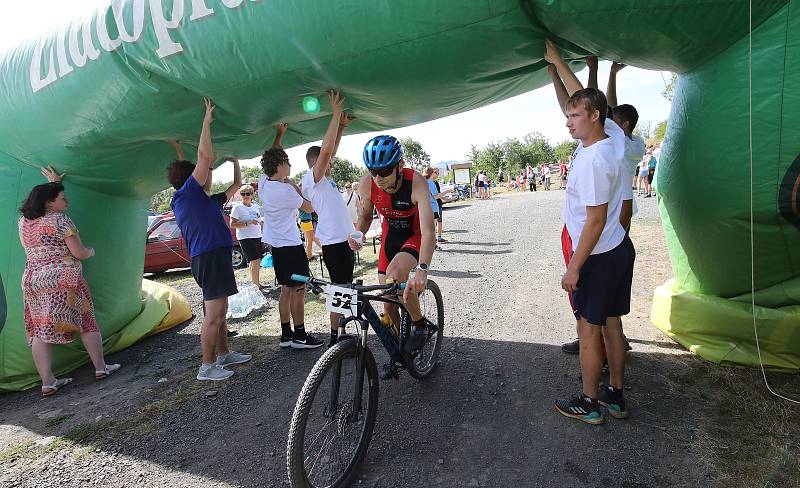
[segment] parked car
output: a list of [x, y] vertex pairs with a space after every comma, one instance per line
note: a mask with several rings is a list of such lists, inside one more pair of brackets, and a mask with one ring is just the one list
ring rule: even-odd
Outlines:
[[[158, 219], [147, 232], [146, 249], [144, 267], [144, 273], [158, 273], [173, 269], [190, 267], [191, 263], [188, 253], [188, 249], [173, 214], [165, 214]], [[241, 268], [247, 265], [236, 237], [234, 229], [230, 229], [234, 245], [232, 251], [232, 267]], [[229, 216], [225, 214], [225, 221], [229, 226]]]
[[441, 192], [452, 192], [442, 199], [443, 204], [452, 203], [460, 199], [460, 193], [456, 185], [450, 184], [441, 184], [440, 187]]

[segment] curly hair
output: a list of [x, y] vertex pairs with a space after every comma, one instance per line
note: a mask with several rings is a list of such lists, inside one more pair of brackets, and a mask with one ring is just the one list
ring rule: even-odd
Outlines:
[[274, 176], [277, 172], [278, 167], [282, 164], [289, 164], [289, 157], [283, 149], [279, 147], [272, 147], [264, 152], [261, 159], [261, 163], [262, 171], [269, 177]]
[[46, 203], [54, 201], [60, 193], [64, 191], [64, 186], [59, 182], [52, 182], [38, 185], [33, 188], [19, 210], [23, 217], [29, 220], [33, 220], [44, 216], [46, 212]]
[[167, 178], [169, 182], [175, 190], [179, 190], [184, 185], [195, 169], [195, 164], [186, 160], [175, 160], [167, 167]]

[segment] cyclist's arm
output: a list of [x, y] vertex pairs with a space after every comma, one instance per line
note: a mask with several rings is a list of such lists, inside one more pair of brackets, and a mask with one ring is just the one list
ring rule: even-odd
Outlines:
[[419, 173], [415, 173], [412, 185], [412, 193], [411, 198], [413, 203], [417, 205], [420, 223], [421, 241], [419, 261], [421, 263], [430, 264], [435, 246], [435, 232], [433, 211], [430, 202], [430, 192], [426, 180]]
[[360, 179], [358, 190], [358, 194], [360, 198], [360, 202], [358, 205], [358, 220], [355, 228], [365, 234], [369, 229], [372, 223], [372, 220], [374, 205], [371, 199], [371, 176], [367, 174]]

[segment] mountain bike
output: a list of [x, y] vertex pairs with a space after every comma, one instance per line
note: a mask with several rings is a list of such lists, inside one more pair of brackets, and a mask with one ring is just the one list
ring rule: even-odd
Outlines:
[[[419, 296], [421, 309], [427, 328], [427, 339], [421, 350], [404, 353], [404, 342], [409, 333], [411, 321], [405, 306], [396, 298], [406, 284], [364, 285], [361, 280], [344, 288], [318, 279], [293, 274], [292, 280], [304, 282], [314, 294], [325, 293], [327, 310], [350, 314], [340, 320], [338, 341], [315, 364], [307, 378], [297, 400], [291, 420], [287, 448], [287, 468], [291, 486], [295, 488], [346, 487], [353, 481], [366, 455], [376, 422], [379, 390], [378, 370], [373, 354], [368, 346], [367, 335], [370, 325], [389, 352], [400, 351], [403, 358], [402, 368], [416, 379], [423, 379], [432, 373], [438, 361], [443, 337], [444, 312], [442, 295], [436, 283], [430, 280]], [[399, 305], [401, 320], [398, 328], [390, 324], [384, 325], [370, 302], [390, 303]], [[347, 335], [346, 326], [352, 322], [357, 326], [356, 335]]]

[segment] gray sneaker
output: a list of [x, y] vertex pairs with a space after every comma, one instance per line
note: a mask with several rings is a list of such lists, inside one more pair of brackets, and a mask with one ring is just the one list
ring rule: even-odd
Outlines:
[[248, 362], [252, 359], [252, 355], [244, 354], [237, 352], [233, 351], [229, 351], [229, 353], [217, 357], [216, 364], [218, 366], [223, 367], [228, 365], [241, 364]]
[[196, 378], [201, 381], [217, 381], [226, 379], [232, 376], [235, 372], [225, 369], [215, 363], [210, 365], [201, 365]]

